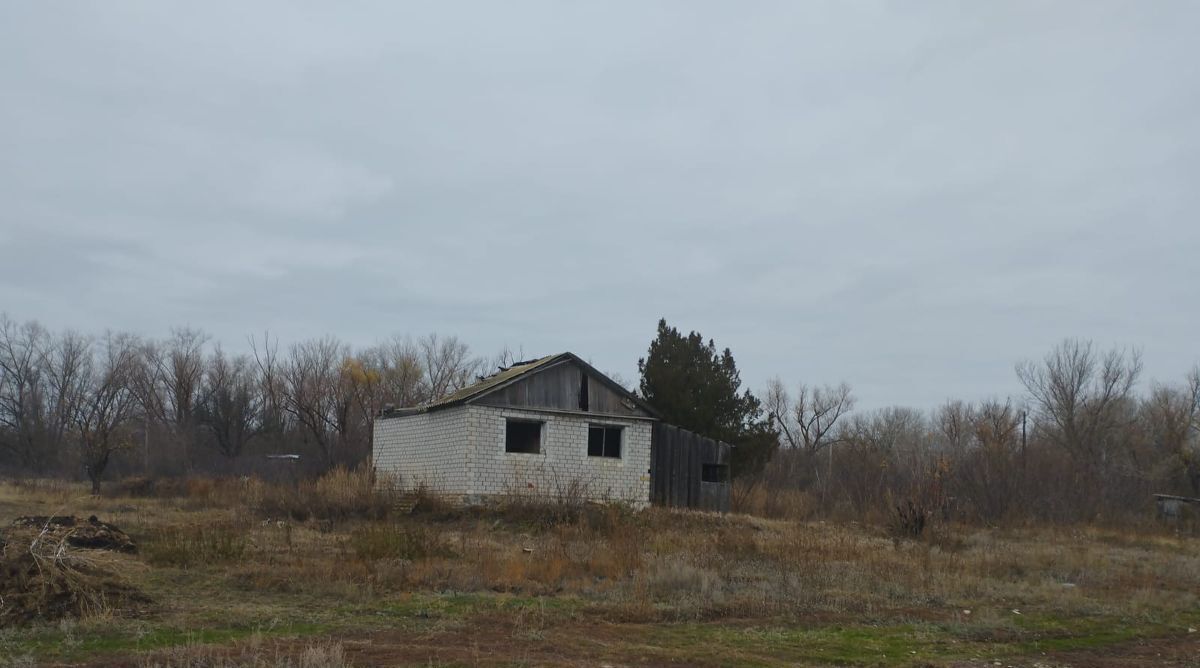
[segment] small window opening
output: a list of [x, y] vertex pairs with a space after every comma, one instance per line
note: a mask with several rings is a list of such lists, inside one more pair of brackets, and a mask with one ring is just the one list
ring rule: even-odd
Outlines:
[[588, 456], [621, 458], [621, 439], [623, 428], [600, 425], [590, 425], [588, 435]]
[[540, 453], [541, 433], [542, 423], [533, 421], [507, 420], [506, 427], [505, 452], [514, 453], [536, 454]]
[[579, 409], [582, 411], [588, 411], [589, 409], [588, 377], [586, 373], [581, 373], [581, 378], [579, 394]]
[[702, 481], [712, 483], [728, 483], [730, 478], [729, 473], [729, 466], [720, 464], [703, 464], [702, 471]]

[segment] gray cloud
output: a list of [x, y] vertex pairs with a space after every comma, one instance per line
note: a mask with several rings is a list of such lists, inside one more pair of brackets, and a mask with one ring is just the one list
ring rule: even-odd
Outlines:
[[795, 381], [851, 381], [867, 405], [933, 405], [948, 397], [1016, 393], [1012, 364], [1072, 335], [1145, 348], [1148, 375], [1174, 379], [1196, 360], [1197, 175], [1200, 171], [1200, 55], [1191, 34], [1200, 10], [1191, 3], [926, 4], [766, 3], [443, 3], [434, 8], [395, 3], [296, 4], [118, 2], [62, 10], [36, 3], [0, 8], [0, 223], [0, 310], [55, 326], [127, 328], [153, 334], [185, 322], [204, 327], [231, 347], [267, 327], [289, 338], [334, 333], [363, 344], [399, 331], [458, 333], [485, 354], [507, 344], [534, 354], [570, 349], [630, 379], [660, 316], [732, 347], [752, 388], [776, 374]]

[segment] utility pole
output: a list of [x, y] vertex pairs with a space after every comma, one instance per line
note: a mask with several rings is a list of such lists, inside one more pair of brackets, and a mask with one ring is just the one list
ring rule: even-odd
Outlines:
[[1024, 476], [1026, 470], [1026, 455], [1027, 433], [1027, 410], [1022, 408], [1021, 419], [1021, 429], [1022, 427], [1021, 447], [1022, 471]]
[[829, 458], [828, 467], [827, 482], [826, 487], [831, 487], [832, 483], [833, 452], [835, 443], [831, 442], [828, 447], [829, 451]]

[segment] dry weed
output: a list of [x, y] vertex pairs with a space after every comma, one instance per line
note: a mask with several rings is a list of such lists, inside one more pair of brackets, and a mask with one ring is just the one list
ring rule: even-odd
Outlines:
[[202, 646], [184, 646], [165, 651], [145, 660], [138, 665], [144, 668], [347, 668], [353, 665], [348, 659], [341, 643], [333, 642], [309, 645], [293, 656], [276, 649], [264, 649], [261, 643], [252, 642], [232, 649]]

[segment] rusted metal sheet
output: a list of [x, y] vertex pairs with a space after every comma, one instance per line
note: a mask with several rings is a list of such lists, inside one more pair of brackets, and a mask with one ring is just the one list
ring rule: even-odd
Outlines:
[[[651, 499], [654, 504], [675, 507], [683, 507], [724, 512], [729, 512], [731, 485], [728, 473], [731, 456], [731, 445], [661, 422], [655, 424], [652, 431]], [[706, 474], [714, 481], [705, 481]]]

